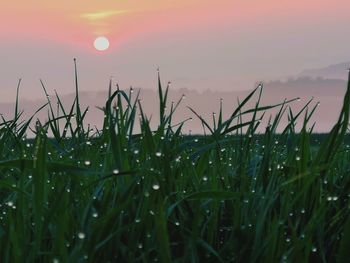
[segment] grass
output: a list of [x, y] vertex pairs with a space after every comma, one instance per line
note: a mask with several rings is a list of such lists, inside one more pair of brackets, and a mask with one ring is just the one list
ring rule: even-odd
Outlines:
[[[48, 110], [48, 119], [45, 123], [38, 120], [31, 126], [36, 114], [26, 121], [21, 120], [22, 113], [17, 97], [13, 118], [7, 121], [3, 116], [0, 125], [0, 262], [304, 262], [346, 262], [350, 257], [350, 208], [349, 204], [350, 182], [350, 148], [343, 140], [349, 140], [348, 134], [350, 95], [350, 80], [345, 93], [343, 106], [337, 121], [328, 135], [315, 135], [308, 121], [316, 108], [310, 100], [299, 112], [292, 112], [288, 106], [293, 100], [270, 106], [260, 105], [263, 88], [260, 84], [236, 108], [228, 119], [224, 119], [221, 109], [212, 124], [207, 122], [193, 109], [189, 108], [202, 123], [206, 134], [202, 136], [186, 136], [180, 132], [185, 122], [173, 125], [172, 118], [181, 101], [169, 105], [167, 99], [169, 87], [163, 88], [159, 79], [158, 85], [159, 105], [159, 123], [157, 129], [151, 130], [149, 118], [144, 114], [138, 94], [120, 89], [113, 91], [110, 83], [109, 96], [102, 110], [105, 116], [102, 129], [92, 129], [83, 122], [88, 110], [80, 108], [77, 72], [75, 65], [76, 97], [70, 108], [64, 108], [57, 93], [57, 107], [52, 104], [49, 95], [46, 103], [39, 110]], [[275, 117], [271, 118], [263, 135], [256, 132], [266, 114], [272, 108], [280, 109]], [[289, 121], [280, 134], [275, 132], [285, 114]], [[253, 108], [246, 108], [247, 102], [255, 98], [257, 102]], [[300, 132], [295, 131], [297, 121], [303, 123]], [[36, 136], [32, 139], [25, 137], [31, 132]], [[135, 128], [139, 123], [141, 132], [136, 133]], [[42, 82], [43, 91], [48, 94]]]

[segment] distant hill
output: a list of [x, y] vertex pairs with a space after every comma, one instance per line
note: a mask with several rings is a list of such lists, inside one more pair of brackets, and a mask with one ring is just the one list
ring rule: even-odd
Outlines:
[[326, 67], [315, 69], [311, 69], [305, 70], [298, 74], [297, 77], [301, 77], [305, 76], [314, 78], [335, 79], [341, 79], [346, 80], [347, 78], [346, 70], [350, 68], [350, 60], [349, 62], [345, 62], [331, 65]]
[[[341, 79], [329, 79], [305, 77], [301, 77], [284, 81], [274, 81], [265, 83], [262, 99], [262, 105], [271, 105], [281, 102], [286, 98], [288, 99], [300, 97], [301, 101], [292, 103], [291, 106], [293, 110], [301, 109], [306, 102], [313, 97], [314, 99], [313, 106], [320, 100], [320, 105], [315, 114], [313, 119], [316, 123], [315, 131], [327, 132], [332, 126], [336, 120], [341, 106], [346, 87], [346, 81]], [[200, 122], [191, 112], [186, 106], [190, 106], [211, 123], [213, 112], [218, 112], [221, 98], [223, 98], [223, 108], [224, 116], [228, 117], [237, 106], [237, 98], [241, 100], [251, 91], [237, 91], [227, 92], [206, 90], [202, 92], [188, 89], [181, 89], [171, 88], [169, 94], [169, 106], [172, 101], [177, 101], [184, 93], [187, 98], [183, 100], [175, 116], [174, 124], [193, 116], [193, 120], [184, 126], [184, 132], [202, 133], [202, 126]], [[85, 106], [89, 105], [89, 111], [87, 115], [86, 122], [101, 128], [104, 113], [95, 106], [104, 106], [107, 96], [107, 92], [80, 92], [80, 98], [81, 104]], [[156, 91], [148, 89], [142, 89], [140, 95], [142, 102], [143, 108], [148, 116], [152, 116], [152, 122], [154, 126], [157, 123], [158, 115], [158, 99]], [[24, 110], [24, 118], [28, 118], [38, 108], [45, 103], [44, 97], [43, 100], [32, 101], [26, 100], [20, 100], [20, 108]], [[0, 103], [0, 113], [9, 118], [13, 115], [14, 105], [10, 103]], [[73, 102], [74, 94], [62, 95], [61, 99], [67, 108]], [[44, 110], [37, 115], [41, 119], [47, 118], [47, 110]], [[248, 106], [253, 107], [256, 100], [256, 96]], [[53, 105], [57, 105], [52, 95]], [[271, 111], [268, 113], [272, 114], [277, 111]], [[136, 88], [133, 94], [136, 94], [137, 90]], [[282, 121], [286, 124], [286, 118]], [[269, 118], [269, 114], [265, 117]]]

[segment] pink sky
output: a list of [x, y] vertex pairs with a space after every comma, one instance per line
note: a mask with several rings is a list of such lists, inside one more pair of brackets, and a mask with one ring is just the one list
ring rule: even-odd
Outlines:
[[[42, 1], [36, 0], [16, 0], [8, 1], [0, 0], [0, 31], [1, 35], [0, 50], [0, 86], [0, 102], [13, 99], [17, 78], [23, 77], [23, 95], [30, 97], [41, 97], [41, 91], [37, 84], [38, 78], [43, 78], [50, 89], [56, 89], [62, 93], [67, 93], [71, 91], [73, 57], [78, 57], [82, 90], [104, 89], [109, 77], [114, 76], [116, 80], [126, 86], [155, 87], [155, 69], [160, 65], [165, 81], [170, 80], [179, 88], [186, 87], [200, 90], [207, 88], [228, 90], [233, 89], [239, 90], [252, 88], [256, 81], [280, 78], [297, 73], [306, 68], [321, 67], [331, 64], [350, 60], [349, 44], [350, 2], [343, 0], [312, 0], [306, 1], [252, 0], [248, 1], [238, 0], [168, 0], [130, 0], [126, 1], [116, 0], [103, 1], [81, 0]], [[91, 44], [98, 35], [104, 35], [109, 38], [111, 45], [109, 50], [103, 53], [96, 51]]]

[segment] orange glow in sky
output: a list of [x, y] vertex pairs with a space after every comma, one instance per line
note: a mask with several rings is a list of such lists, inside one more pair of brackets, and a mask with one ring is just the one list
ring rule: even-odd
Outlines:
[[[87, 41], [101, 35], [105, 35], [120, 40], [137, 32], [151, 30], [167, 21], [155, 21], [165, 14], [174, 13], [174, 11], [189, 8], [195, 8], [200, 1], [195, 0], [185, 1], [164, 1], [156, 0], [140, 1], [136, 0], [124, 1], [93, 1], [79, 0], [45, 1], [35, 0], [21, 1], [17, 0], [9, 1], [0, 0], [1, 4], [2, 14], [0, 18], [0, 28], [2, 33], [13, 37], [17, 35], [47, 38], [70, 43], [79, 43], [83, 45], [88, 45]], [[154, 28], [146, 28], [150, 26]]]
[[[275, 16], [287, 19], [291, 15], [295, 16], [299, 14], [301, 19], [316, 10], [332, 11], [329, 5], [329, 1], [306, 1], [302, 5], [297, 1], [288, 1], [266, 0], [262, 1], [224, 0], [215, 1], [207, 0], [179, 0], [175, 1], [153, 0], [142, 1], [138, 0], [121, 1], [115, 0], [102, 1], [70, 0], [53, 1], [35, 0], [14, 0], [10, 1], [0, 0], [2, 13], [0, 20], [0, 28], [3, 35], [37, 37], [73, 44], [77, 44], [91, 48], [91, 42], [97, 37], [103, 35], [110, 39], [112, 47], [122, 43], [139, 34], [164, 30], [204, 30], [211, 27], [224, 27], [228, 25], [236, 27], [242, 27], [259, 23], [259, 19], [263, 21]], [[334, 4], [333, 8], [338, 10]], [[345, 4], [347, 2], [340, 0]]]

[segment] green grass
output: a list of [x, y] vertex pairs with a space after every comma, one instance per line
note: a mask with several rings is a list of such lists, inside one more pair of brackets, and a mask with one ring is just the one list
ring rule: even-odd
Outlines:
[[[164, 88], [158, 82], [159, 106], [159, 122], [156, 130], [150, 129], [150, 120], [143, 112], [139, 94], [109, 87], [109, 96], [101, 109], [104, 114], [104, 124], [101, 130], [92, 129], [83, 121], [88, 111], [80, 107], [78, 81], [76, 77], [76, 98], [70, 108], [64, 108], [57, 94], [58, 106], [51, 104], [50, 97], [40, 110], [48, 110], [48, 122], [38, 121], [31, 127], [35, 116], [23, 122], [17, 96], [13, 118], [8, 120], [3, 117], [0, 126], [0, 262], [308, 262], [346, 262], [350, 257], [350, 207], [349, 203], [350, 183], [350, 156], [347, 133], [349, 120], [350, 82], [345, 92], [343, 107], [332, 130], [327, 135], [315, 135], [309, 120], [315, 108], [311, 101], [298, 112], [292, 112], [288, 106], [293, 100], [270, 106], [260, 106], [263, 86], [259, 85], [233, 111], [229, 119], [224, 119], [221, 110], [217, 116], [213, 116], [213, 123], [208, 123], [193, 109], [189, 109], [202, 123], [207, 135], [199, 136], [185, 136], [181, 131], [185, 121], [174, 125], [171, 118], [181, 102], [168, 104], [168, 87]], [[277, 115], [269, 120], [269, 124], [263, 134], [257, 134], [257, 130], [272, 108], [279, 109]], [[275, 133], [283, 115], [287, 115], [289, 121], [280, 134]], [[247, 108], [247, 102], [256, 99], [254, 108]], [[301, 131], [296, 133], [296, 122], [303, 123]], [[25, 138], [32, 131], [35, 135], [34, 139]], [[135, 127], [140, 124], [140, 133], [135, 133]]]

